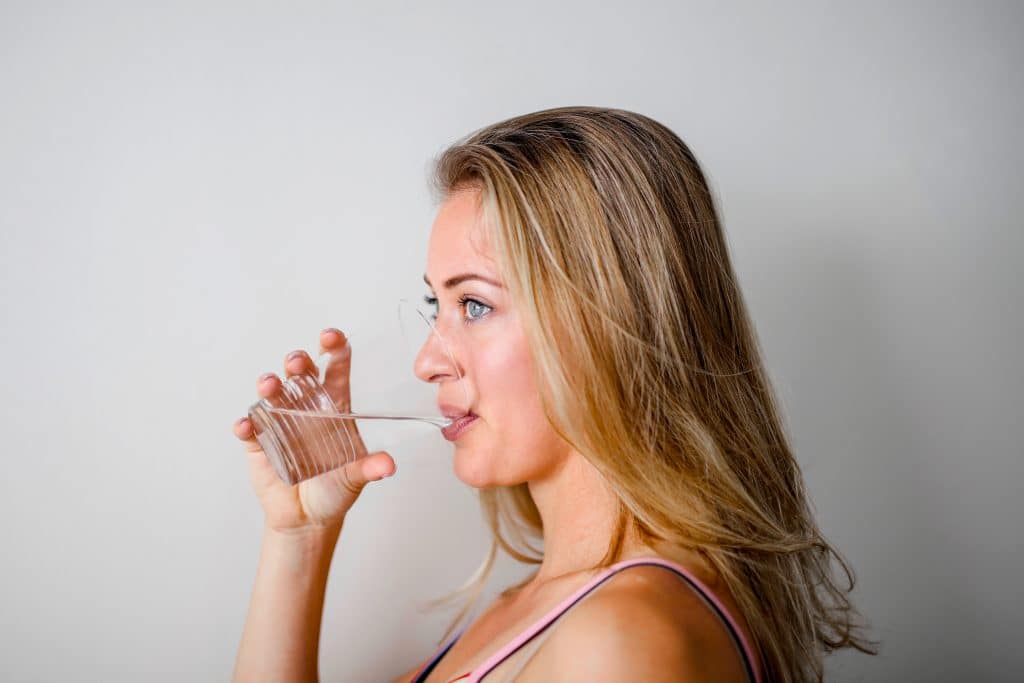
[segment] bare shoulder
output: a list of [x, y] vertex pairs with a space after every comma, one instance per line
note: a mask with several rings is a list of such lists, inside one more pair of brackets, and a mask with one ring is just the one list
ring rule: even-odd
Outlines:
[[607, 682], [628, 680], [661, 681], [716, 681], [741, 683], [746, 680], [743, 665], [727, 631], [699, 597], [674, 575], [658, 567], [638, 566], [615, 575], [573, 608], [551, 628], [556, 629], [525, 670], [521, 681], [543, 680]]

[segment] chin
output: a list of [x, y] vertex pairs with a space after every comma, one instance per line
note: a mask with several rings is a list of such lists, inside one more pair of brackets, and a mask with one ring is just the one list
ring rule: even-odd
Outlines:
[[479, 489], [487, 489], [496, 487], [513, 485], [521, 482], [517, 480], [508, 480], [509, 478], [500, 474], [500, 457], [493, 453], [467, 447], [460, 447], [456, 446], [453, 464], [454, 475], [466, 485]]
[[493, 475], [492, 459], [485, 453], [475, 452], [470, 448], [456, 446], [453, 464], [454, 475], [461, 481], [472, 488], [484, 489], [499, 485]]

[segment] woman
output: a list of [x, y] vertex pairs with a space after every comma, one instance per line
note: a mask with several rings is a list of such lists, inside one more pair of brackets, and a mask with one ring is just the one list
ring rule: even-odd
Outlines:
[[[482, 129], [445, 151], [437, 162], [435, 183], [441, 205], [432, 228], [426, 274], [438, 332], [421, 349], [414, 368], [420, 379], [437, 384], [439, 407], [463, 423], [454, 433], [454, 472], [478, 491], [494, 540], [482, 567], [462, 592], [468, 599], [433, 657], [394, 679], [395, 683], [468, 681], [821, 681], [823, 654], [845, 646], [876, 653], [857, 633], [857, 613], [845, 595], [854, 585], [853, 572], [815, 524], [734, 273], [709, 187], [689, 147], [663, 125], [630, 111], [569, 106], [516, 117]], [[366, 484], [395, 473], [395, 462], [385, 451], [366, 455], [342, 468], [290, 487], [276, 478], [243, 418], [234, 433], [246, 442], [253, 482], [266, 514], [266, 533], [253, 597], [236, 664], [235, 680], [316, 680], [319, 629], [327, 571], [345, 514]], [[481, 591], [499, 546], [521, 561], [540, 565], [522, 582], [507, 589], [452, 640], [448, 638]], [[334, 356], [324, 379], [339, 406], [348, 407], [349, 348], [341, 331], [328, 328], [319, 343]], [[285, 373], [317, 372], [308, 355], [299, 350], [286, 358]], [[270, 373], [257, 385], [260, 396], [275, 397], [281, 381]], [[829, 557], [836, 557], [850, 583], [844, 591], [833, 582]]]

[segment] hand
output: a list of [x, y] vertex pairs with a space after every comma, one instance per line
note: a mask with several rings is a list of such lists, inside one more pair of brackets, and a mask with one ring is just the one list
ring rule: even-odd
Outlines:
[[[234, 434], [245, 443], [252, 485], [265, 513], [265, 524], [270, 529], [286, 532], [299, 532], [340, 527], [345, 515], [369, 481], [376, 481], [395, 473], [396, 465], [392, 457], [384, 451], [368, 453], [354, 421], [346, 421], [356, 450], [356, 459], [338, 468], [289, 486], [279, 478], [253, 434], [253, 426], [247, 416], [234, 423]], [[322, 383], [340, 412], [351, 411], [350, 381], [351, 348], [345, 336], [335, 328], [328, 328], [320, 334], [320, 350], [329, 352], [331, 357]], [[285, 356], [286, 378], [303, 373], [318, 376], [316, 365], [305, 351], [299, 350]], [[273, 401], [281, 390], [281, 381], [276, 375], [268, 374], [257, 380], [257, 391], [260, 397]]]

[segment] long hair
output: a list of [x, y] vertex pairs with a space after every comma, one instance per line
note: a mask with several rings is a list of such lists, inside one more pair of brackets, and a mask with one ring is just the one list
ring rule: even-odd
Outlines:
[[[549, 109], [511, 118], [478, 130], [446, 149], [436, 160], [430, 183], [438, 201], [461, 189], [477, 189], [501, 275], [523, 321], [536, 366], [545, 414], [555, 430], [602, 474], [618, 497], [618, 522], [600, 568], [619, 560], [627, 532], [670, 556], [674, 546], [700, 553], [724, 579], [748, 622], [770, 681], [822, 681], [824, 655], [843, 647], [878, 654], [860, 634], [859, 613], [847, 597], [855, 585], [854, 570], [819, 530], [762, 360], [759, 343], [736, 278], [714, 200], [699, 164], [687, 145], [663, 124], [630, 111], [583, 106]], [[447, 604], [461, 596], [466, 602], [442, 640], [446, 640], [480, 596], [499, 547], [520, 562], [539, 564], [543, 555], [530, 541], [544, 538], [541, 517], [525, 484], [479, 489], [481, 507], [492, 532], [492, 544], [482, 564], [462, 588], [430, 604]], [[834, 581], [832, 557], [846, 575], [846, 588]]]

